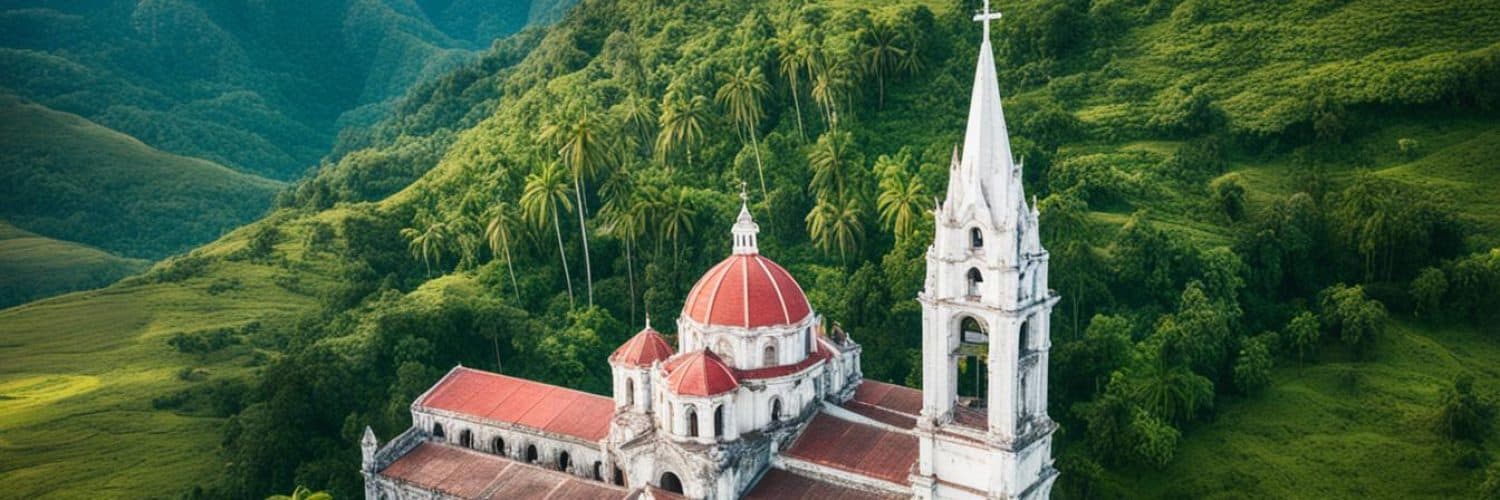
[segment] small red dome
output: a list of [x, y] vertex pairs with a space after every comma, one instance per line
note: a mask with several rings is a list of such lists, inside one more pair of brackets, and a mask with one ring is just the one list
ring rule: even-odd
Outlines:
[[673, 355], [674, 351], [658, 332], [648, 326], [616, 349], [609, 358], [610, 362], [639, 367], [647, 367], [658, 361], [666, 360]]
[[669, 361], [664, 366], [667, 374], [668, 389], [675, 394], [693, 396], [713, 396], [727, 392], [739, 387], [739, 382], [733, 372], [718, 356], [707, 350], [702, 350], [683, 355]]
[[756, 327], [793, 324], [802, 321], [811, 313], [811, 308], [799, 284], [786, 270], [771, 260], [756, 253], [732, 255], [706, 272], [689, 292], [684, 305], [684, 314], [701, 324], [751, 328]]

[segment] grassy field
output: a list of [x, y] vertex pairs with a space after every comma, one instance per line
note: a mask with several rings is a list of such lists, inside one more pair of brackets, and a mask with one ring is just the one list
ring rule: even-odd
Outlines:
[[30, 233], [0, 221], [0, 308], [6, 307], [66, 292], [104, 286], [126, 276], [144, 270], [150, 264], [143, 260], [119, 257], [93, 247], [44, 237]]
[[[152, 401], [204, 382], [179, 376], [184, 369], [204, 369], [207, 380], [248, 377], [266, 354], [248, 344], [207, 355], [183, 354], [166, 343], [174, 333], [239, 326], [252, 321], [270, 321], [314, 307], [315, 299], [276, 284], [289, 270], [275, 265], [220, 259], [243, 245], [243, 230], [194, 253], [209, 262], [202, 275], [177, 282], [151, 283], [135, 278], [104, 289], [64, 295], [0, 311], [0, 480], [6, 497], [88, 498], [153, 496], [174, 497], [193, 484], [220, 477], [224, 466], [217, 459], [222, 420], [155, 408]], [[302, 265], [296, 273], [310, 290], [329, 286], [330, 280], [318, 272], [316, 265]], [[228, 291], [210, 292], [217, 279], [233, 276], [238, 284]], [[277, 250], [300, 257], [298, 240], [291, 238]]]
[[1221, 401], [1218, 420], [1189, 430], [1175, 460], [1164, 471], [1127, 467], [1110, 475], [1111, 486], [1134, 498], [1466, 498], [1472, 495], [1478, 476], [1456, 464], [1445, 440], [1432, 431], [1432, 419], [1441, 389], [1461, 373], [1473, 374], [1480, 393], [1493, 394], [1500, 388], [1500, 348], [1492, 333], [1463, 328], [1434, 327], [1400, 322], [1393, 324], [1368, 361], [1356, 361], [1336, 352], [1326, 353], [1322, 361], [1301, 366], [1286, 362], [1277, 370], [1272, 386], [1254, 398]]

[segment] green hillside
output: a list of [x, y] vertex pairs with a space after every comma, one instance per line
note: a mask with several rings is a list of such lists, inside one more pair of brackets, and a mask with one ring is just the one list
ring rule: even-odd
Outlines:
[[[86, 496], [95, 484], [123, 495], [143, 491], [251, 498], [304, 485], [357, 497], [356, 442], [366, 424], [384, 439], [405, 429], [409, 401], [456, 362], [597, 392], [608, 389], [606, 355], [650, 314], [674, 318], [693, 280], [728, 251], [728, 228], [744, 181], [761, 231], [761, 249], [796, 274], [814, 305], [861, 343], [866, 377], [917, 385], [923, 251], [933, 231], [925, 212], [943, 191], [953, 146], [960, 140], [978, 38], [968, 2], [647, 2], [587, 0], [549, 28], [511, 37], [453, 71], [409, 90], [385, 120], [350, 134], [330, 160], [290, 192], [267, 218], [117, 285], [0, 311], [0, 480], [29, 495]], [[1058, 498], [1465, 497], [1500, 486], [1500, 465], [1494, 465], [1500, 263], [1494, 156], [1500, 124], [1500, 15], [1494, 2], [1037, 0], [1008, 3], [994, 37], [1014, 151], [1024, 159], [1026, 188], [1038, 201], [1053, 287], [1064, 297], [1051, 322], [1050, 415], [1058, 421]], [[101, 434], [125, 443], [77, 460], [56, 436]], [[59, 479], [116, 465], [80, 484]], [[123, 418], [163, 422], [113, 431]], [[90, 345], [87, 366], [67, 344]], [[56, 317], [78, 322], [59, 336]], [[178, 431], [156, 440], [157, 425]]]
[[55, 109], [73, 113], [137, 138], [154, 147], [182, 155], [207, 159], [242, 171], [280, 180], [295, 178], [326, 154], [342, 127], [372, 123], [411, 85], [445, 74], [500, 37], [519, 30], [533, 20], [546, 20], [546, 13], [531, 10], [570, 2], [507, 0], [401, 2], [378, 0], [275, 1], [240, 4], [207, 1], [141, 2], [122, 0], [95, 2], [10, 1], [0, 11], [0, 88]]
[[144, 269], [149, 264], [143, 260], [122, 258], [92, 247], [39, 236], [0, 222], [0, 309], [69, 291], [101, 287]]
[[179, 156], [156, 150], [130, 137], [71, 114], [56, 111], [12, 96], [0, 96], [0, 149], [7, 152], [0, 161], [0, 219], [47, 237], [93, 246], [118, 255], [156, 259], [208, 241], [263, 214], [281, 184], [198, 159]]

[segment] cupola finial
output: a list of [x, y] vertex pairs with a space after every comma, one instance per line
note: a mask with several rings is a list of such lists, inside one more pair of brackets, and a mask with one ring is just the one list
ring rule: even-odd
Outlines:
[[758, 226], [754, 221], [748, 209], [748, 195], [746, 189], [746, 183], [742, 181], [740, 195], [742, 204], [737, 220], [732, 229], [733, 241], [733, 254], [758, 254], [757, 234], [759, 230]]

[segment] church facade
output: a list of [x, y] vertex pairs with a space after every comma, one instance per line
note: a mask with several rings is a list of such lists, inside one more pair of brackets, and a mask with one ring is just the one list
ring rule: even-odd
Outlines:
[[[447, 498], [955, 498], [1045, 499], [1057, 475], [1051, 456], [1051, 436], [1056, 427], [1046, 413], [1050, 312], [1059, 299], [1047, 286], [1047, 253], [1039, 243], [1037, 209], [1023, 197], [1020, 165], [1011, 155], [989, 40], [989, 10], [977, 17], [985, 26], [962, 150], [955, 150], [945, 199], [935, 210], [935, 239], [928, 251], [922, 306], [922, 390], [862, 379], [860, 345], [813, 310], [792, 274], [758, 251], [758, 227], [744, 205], [731, 230], [733, 253], [706, 272], [689, 292], [676, 323], [676, 347], [648, 324], [610, 356], [612, 398], [457, 366], [411, 405], [413, 427], [383, 444], [367, 428], [362, 445], [366, 497], [372, 500]], [[977, 376], [971, 396], [960, 396], [961, 365]]]

